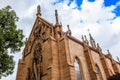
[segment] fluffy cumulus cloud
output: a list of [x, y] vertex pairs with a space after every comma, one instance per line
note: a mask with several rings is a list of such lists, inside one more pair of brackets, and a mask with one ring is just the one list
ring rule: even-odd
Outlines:
[[[0, 0], [0, 8], [1, 8], [7, 5], [11, 5], [13, 9], [17, 12], [17, 14], [19, 17], [20, 18], [18, 23], [17, 24], [19, 28], [23, 29], [23, 31], [26, 37], [30, 36], [29, 35], [35, 20], [36, 12], [36, 7], [39, 3], [40, 4], [42, 13], [42, 17], [54, 24], [55, 24], [55, 20], [54, 11], [56, 9], [58, 10], [59, 18], [59, 22], [62, 22], [64, 32], [65, 30], [66, 32], [67, 28], [66, 26], [69, 24], [72, 31], [72, 35], [79, 39], [81, 39], [81, 35], [88, 35], [88, 31], [86, 30], [90, 29], [90, 32], [93, 36], [96, 41], [96, 42], [100, 44], [102, 48], [104, 53], [108, 53], [106, 51], [108, 48], [115, 59], [117, 55], [118, 56], [120, 57], [120, 48], [119, 50], [120, 44], [120, 36], [119, 38], [120, 32], [120, 13], [119, 15], [120, 9], [120, 1], [118, 0], [114, 0], [114, 2], [109, 2], [109, 0], [44, 0], [34, 0], [31, 2], [28, 0], [22, 1], [14, 0]], [[15, 80], [16, 69], [15, 68], [15, 72], [13, 75], [6, 77], [8, 78], [3, 78], [3, 80]], [[18, 57], [22, 55], [15, 55], [15, 59], [17, 61], [21, 57]], [[17, 3], [15, 2], [17, 1]], [[115, 4], [112, 4], [113, 3]]]

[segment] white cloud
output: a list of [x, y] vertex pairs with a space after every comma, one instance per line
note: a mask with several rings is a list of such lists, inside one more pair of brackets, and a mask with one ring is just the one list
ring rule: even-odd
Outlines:
[[111, 25], [111, 30], [113, 34], [118, 34], [120, 31], [120, 17], [116, 17], [118, 18], [114, 19], [113, 23]]
[[34, 17], [32, 16], [34, 12], [35, 14], [36, 9], [36, 5], [32, 5], [26, 12], [27, 13], [25, 13], [19, 17], [21, 18], [28, 17], [29, 18]]

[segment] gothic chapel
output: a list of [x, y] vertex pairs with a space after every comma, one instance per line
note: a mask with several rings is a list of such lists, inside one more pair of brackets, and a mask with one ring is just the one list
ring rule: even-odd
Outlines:
[[74, 37], [71, 35], [71, 31], [68, 24], [68, 30], [67, 32], [63, 32], [62, 28], [62, 24], [59, 23], [57, 10], [55, 10], [55, 12], [56, 24], [54, 25], [42, 18], [40, 6], [38, 6], [37, 9], [36, 19], [29, 37], [26, 42], [25, 47], [22, 54], [22, 59], [19, 60], [17, 73], [16, 80], [106, 80], [111, 76], [117, 74], [115, 73], [120, 73], [120, 61], [115, 61], [109, 51], [107, 55], [103, 54], [101, 47], [100, 48], [99, 44], [96, 44], [94, 39], [89, 32], [90, 40], [89, 42], [86, 37], [87, 36], [82, 36], [82, 40], [79, 40]]

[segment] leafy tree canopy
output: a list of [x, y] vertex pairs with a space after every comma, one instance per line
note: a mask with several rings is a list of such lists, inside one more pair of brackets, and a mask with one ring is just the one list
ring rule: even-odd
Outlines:
[[23, 31], [21, 29], [17, 29], [17, 27], [15, 23], [18, 21], [18, 18], [14, 10], [11, 10], [13, 9], [9, 6], [5, 6], [7, 7], [0, 9], [0, 79], [3, 76], [8, 76], [8, 75], [13, 73], [14, 66], [15, 64], [13, 60], [13, 56], [9, 55], [9, 51], [11, 53], [15, 53], [19, 51], [20, 51], [20, 49], [24, 44], [23, 37], [24, 39]]

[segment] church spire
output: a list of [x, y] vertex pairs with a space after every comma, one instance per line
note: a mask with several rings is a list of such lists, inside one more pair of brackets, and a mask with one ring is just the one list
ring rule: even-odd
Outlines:
[[60, 39], [62, 37], [63, 33], [62, 29], [62, 25], [63, 24], [59, 23], [58, 17], [58, 13], [56, 9], [55, 12], [56, 21], [55, 28], [55, 33], [56, 39]]
[[88, 29], [90, 39], [90, 43], [93, 48], [96, 48], [96, 44], [95, 41], [92, 36], [90, 32], [89, 31]]
[[41, 16], [41, 9], [39, 4], [37, 7], [37, 14], [35, 15], [40, 16]]
[[58, 14], [56, 9], [55, 11], [55, 15], [56, 19], [56, 25], [59, 24], [58, 18]]

